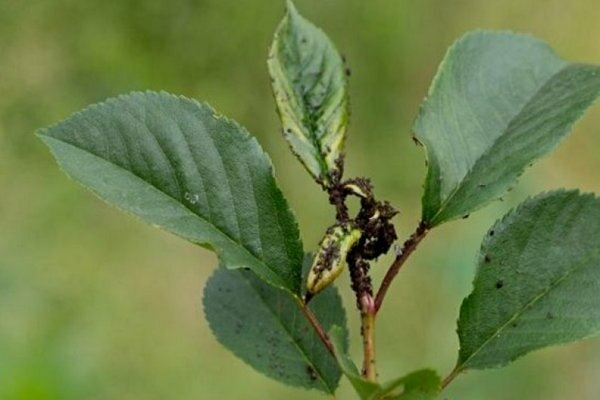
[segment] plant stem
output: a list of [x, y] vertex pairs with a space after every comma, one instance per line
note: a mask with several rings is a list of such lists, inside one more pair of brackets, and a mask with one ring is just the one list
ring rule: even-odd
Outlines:
[[373, 298], [369, 296], [364, 296], [361, 302], [363, 306], [361, 313], [361, 331], [363, 339], [363, 350], [364, 354], [363, 363], [362, 374], [365, 379], [372, 382], [376, 382], [377, 378], [375, 352], [375, 344], [374, 340], [375, 326], [375, 320], [376, 316]]
[[443, 390], [460, 374], [461, 370], [457, 365], [449, 374], [446, 378], [444, 378], [441, 385], [442, 389]]
[[375, 301], [375, 312], [379, 311], [389, 287], [397, 274], [403, 265], [417, 247], [419, 243], [423, 240], [429, 231], [429, 227], [425, 223], [421, 222], [413, 234], [405, 241], [401, 250], [397, 255], [394, 261], [389, 268], [385, 276], [377, 293]]
[[316, 316], [304, 301], [298, 299], [299, 306], [302, 311], [329, 352], [335, 357], [334, 347], [328, 335], [323, 328], [320, 323]]

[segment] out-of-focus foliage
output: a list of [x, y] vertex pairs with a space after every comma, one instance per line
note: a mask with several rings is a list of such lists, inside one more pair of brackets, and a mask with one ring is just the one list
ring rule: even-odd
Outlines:
[[[305, 393], [266, 379], [235, 358], [212, 337], [201, 312], [201, 292], [216, 260], [209, 252], [123, 216], [66, 179], [32, 131], [62, 119], [85, 105], [131, 90], [162, 89], [204, 100], [247, 127], [271, 155], [280, 185], [297, 214], [307, 250], [314, 250], [334, 215], [324, 195], [295, 160], [281, 135], [266, 69], [267, 48], [285, 7], [282, 0], [133, 1], [0, 1], [0, 206], [0, 399], [77, 399], [320, 398], [317, 392]], [[420, 214], [421, 187], [425, 174], [424, 153], [410, 141], [413, 118], [447, 46], [467, 30], [480, 27], [530, 32], [548, 42], [564, 59], [600, 63], [597, 29], [600, 7], [596, 0], [546, 0], [489, 2], [475, 1], [296, 0], [302, 13], [327, 31], [351, 66], [350, 90], [352, 114], [346, 150], [349, 175], [371, 175], [380, 197], [389, 199], [402, 210], [397, 222], [401, 237], [413, 229]], [[512, 205], [541, 190], [565, 186], [599, 192], [600, 111], [595, 106], [556, 153], [525, 173], [515, 191], [468, 220], [448, 223], [430, 236], [395, 284], [378, 324], [379, 370], [385, 382], [400, 369], [407, 372], [427, 365], [446, 372], [454, 364], [457, 345], [455, 324], [461, 300], [470, 290], [480, 238], [491, 223]], [[600, 340], [596, 339], [533, 354], [502, 370], [471, 373], [457, 379], [446, 393], [447, 398], [500, 400], [508, 398], [595, 399], [600, 387]], [[338, 280], [349, 311], [354, 305], [346, 276]], [[374, 268], [375, 280], [381, 277], [387, 258]], [[344, 382], [339, 398], [349, 397], [352, 389]], [[358, 326], [355, 318], [349, 322], [357, 343]]]

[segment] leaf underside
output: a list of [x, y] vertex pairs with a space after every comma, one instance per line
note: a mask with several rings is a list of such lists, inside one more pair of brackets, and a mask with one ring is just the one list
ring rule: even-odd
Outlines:
[[502, 366], [533, 350], [552, 345], [572, 342], [600, 332], [600, 222], [600, 199], [590, 194], [582, 195], [575, 191], [557, 191], [538, 196], [525, 202], [494, 225], [484, 239], [480, 253], [478, 271], [475, 279], [473, 292], [463, 301], [458, 326], [460, 348], [458, 369], [479, 369]]
[[250, 268], [262, 278], [295, 294], [300, 294], [301, 274], [303, 251], [296, 222], [274, 179], [270, 161], [255, 139], [234, 122], [216, 114], [209, 106], [189, 99], [164, 93], [144, 92], [122, 96], [91, 106], [60, 123], [39, 132], [40, 137], [47, 144], [65, 172], [71, 177], [109, 203], [150, 223], [217, 252], [223, 265], [229, 268]]
[[431, 227], [464, 216], [507, 193], [526, 167], [555, 148], [568, 133], [573, 125], [600, 94], [600, 67], [563, 61], [543, 42], [527, 35], [493, 32], [473, 32], [465, 35], [450, 48], [440, 67], [427, 97], [421, 107], [414, 129], [416, 139], [426, 147], [429, 166], [423, 199], [423, 221]]
[[[285, 384], [307, 388], [313, 388], [328, 393], [334, 393], [342, 373], [334, 360], [304, 316], [293, 298], [287, 293], [265, 284], [247, 271], [232, 271], [219, 268], [207, 283], [204, 294], [204, 306], [206, 317], [215, 335], [222, 344], [258, 371]], [[334, 325], [344, 327], [341, 331], [341, 339], [344, 352], [348, 346], [348, 337], [345, 313], [339, 296], [335, 287], [330, 287], [312, 300], [309, 306], [319, 319], [324, 329], [329, 329]]]
[[348, 108], [347, 81], [343, 59], [325, 33], [300, 15], [292, 3], [288, 1], [287, 12], [276, 33], [271, 48], [268, 63], [277, 110], [283, 125], [283, 133], [292, 150], [315, 179], [327, 185], [333, 172], [336, 168], [336, 161], [340, 156], [344, 146], [346, 129], [348, 122]]

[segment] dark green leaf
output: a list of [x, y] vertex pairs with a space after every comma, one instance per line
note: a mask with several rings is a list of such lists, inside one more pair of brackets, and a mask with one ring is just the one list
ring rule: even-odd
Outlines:
[[533, 350], [552, 345], [575, 341], [597, 333], [600, 329], [600, 200], [593, 195], [581, 195], [576, 191], [556, 191], [528, 200], [493, 226], [484, 239], [479, 258], [479, 265], [473, 292], [462, 304], [458, 326], [461, 347], [457, 369], [480, 369], [501, 366]]
[[[335, 392], [341, 373], [335, 360], [328, 351], [304, 316], [294, 298], [287, 293], [265, 284], [248, 271], [229, 271], [225, 269], [218, 269], [206, 285], [204, 296], [204, 306], [206, 317], [215, 335], [222, 344], [258, 371], [285, 384], [317, 389], [329, 393]], [[334, 325], [344, 327], [341, 334], [341, 347], [346, 351], [348, 338], [345, 314], [340, 298], [335, 288], [330, 287], [312, 300], [309, 306], [319, 319], [324, 329], [328, 330]]]
[[206, 104], [164, 93], [147, 92], [118, 97], [90, 107], [60, 123], [40, 132], [40, 137], [47, 144], [66, 173], [109, 203], [137, 216], [145, 221], [174, 233], [192, 242], [214, 249], [228, 268], [249, 268], [274, 285], [299, 295], [303, 252], [296, 222], [273, 178], [271, 162], [254, 138], [234, 122], [218, 115]]
[[335, 163], [343, 149], [348, 118], [348, 109], [347, 82], [343, 60], [330, 40], [322, 31], [300, 15], [292, 3], [288, 1], [286, 14], [275, 35], [269, 57], [268, 65], [277, 107], [283, 126], [283, 132], [293, 151], [316, 180], [329, 184], [331, 174], [336, 168]]
[[526, 167], [555, 148], [570, 131], [572, 126], [600, 94], [600, 67], [563, 61], [543, 42], [529, 36], [509, 33], [475, 32], [466, 35], [451, 47], [440, 67], [414, 126], [415, 137], [426, 147], [429, 164], [423, 199], [423, 219], [430, 227], [464, 216], [506, 193]]
[[441, 384], [440, 379], [436, 372], [431, 370], [420, 370], [382, 385], [365, 380], [360, 374], [352, 361], [343, 349], [343, 345], [345, 336], [345, 331], [335, 325], [330, 331], [329, 335], [334, 346], [337, 360], [344, 374], [348, 379], [361, 399], [362, 400], [383, 400], [387, 399], [408, 400], [432, 400], [436, 398], [441, 389]]

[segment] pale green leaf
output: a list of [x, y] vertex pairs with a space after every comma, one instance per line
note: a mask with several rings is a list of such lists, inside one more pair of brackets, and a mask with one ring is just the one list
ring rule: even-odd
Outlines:
[[299, 295], [303, 252], [296, 221], [274, 179], [270, 161], [254, 138], [234, 122], [218, 115], [206, 104], [164, 93], [146, 92], [123, 96], [92, 106], [60, 123], [41, 131], [40, 135], [67, 174], [106, 201], [152, 224], [174, 233], [190, 241], [216, 250], [226, 268], [249, 268], [272, 284]]
[[591, 194], [582, 195], [575, 191], [559, 191], [541, 195], [525, 202], [494, 225], [484, 239], [479, 258], [479, 264], [473, 291], [462, 304], [458, 326], [460, 346], [458, 369], [480, 369], [501, 366], [533, 350], [552, 345], [575, 341], [599, 333], [600, 327], [600, 200]]
[[283, 133], [293, 151], [315, 179], [326, 185], [330, 182], [332, 172], [336, 170], [336, 162], [343, 150], [348, 119], [348, 108], [347, 81], [343, 59], [325, 33], [300, 15], [292, 3], [287, 1], [287, 12], [276, 33], [271, 48], [268, 63], [277, 109], [283, 125]]
[[421, 108], [414, 127], [416, 139], [426, 147], [429, 166], [423, 199], [423, 220], [430, 227], [467, 215], [492, 200], [499, 198], [509, 190], [526, 167], [555, 148], [570, 131], [572, 126], [600, 94], [600, 67], [563, 61], [543, 42], [527, 35], [491, 32], [474, 32], [466, 35], [452, 46], [441, 65], [428, 95]]
[[386, 400], [433, 400], [437, 398], [441, 390], [441, 381], [439, 376], [434, 370], [424, 369], [415, 372], [384, 385], [380, 395], [377, 399]]
[[[327, 393], [334, 393], [342, 373], [335, 360], [321, 341], [301, 311], [295, 299], [287, 293], [265, 284], [248, 271], [230, 271], [222, 268], [217, 270], [207, 283], [204, 294], [204, 306], [206, 317], [217, 339], [226, 347], [256, 370], [285, 384], [317, 389]], [[335, 325], [341, 330], [341, 345], [345, 352], [348, 345], [348, 337], [345, 314], [340, 297], [334, 287], [330, 287], [314, 298], [310, 303], [310, 307], [326, 330]]]

